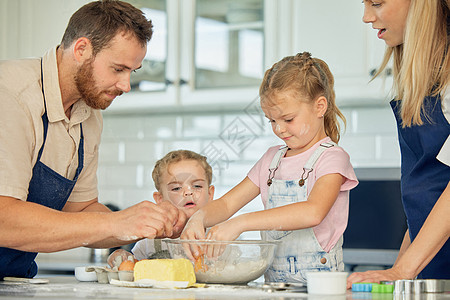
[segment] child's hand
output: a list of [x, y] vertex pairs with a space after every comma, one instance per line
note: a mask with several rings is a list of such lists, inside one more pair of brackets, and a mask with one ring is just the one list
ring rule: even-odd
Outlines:
[[216, 225], [211, 228], [210, 229], [206, 237], [207, 240], [226, 241], [232, 241], [238, 238], [242, 231], [238, 221], [237, 222], [235, 217], [222, 223]]
[[112, 253], [109, 256], [107, 260], [108, 265], [112, 268], [117, 267], [124, 261], [128, 259], [129, 256], [133, 256], [134, 257], [131, 253], [123, 249], [119, 249], [117, 250], [116, 250]]
[[[203, 224], [203, 220], [201, 216], [195, 213], [189, 220], [186, 225], [182, 233], [181, 234], [180, 239], [189, 240], [194, 240], [205, 239], [205, 229]], [[185, 244], [184, 247], [187, 255], [193, 262], [197, 258], [203, 253], [198, 245], [191, 245]]]
[[205, 237], [205, 229], [203, 223], [203, 219], [200, 215], [196, 214], [194, 214], [189, 220], [183, 230], [180, 236], [181, 239], [189, 240], [193, 240], [204, 239]]
[[[216, 225], [211, 228], [210, 229], [207, 235], [207, 240], [220, 241], [234, 241], [242, 232], [238, 222], [234, 218], [229, 220], [222, 223]], [[218, 257], [222, 255], [226, 248], [226, 244], [219, 244], [213, 245], [207, 247], [205, 251], [206, 256], [213, 259]]]

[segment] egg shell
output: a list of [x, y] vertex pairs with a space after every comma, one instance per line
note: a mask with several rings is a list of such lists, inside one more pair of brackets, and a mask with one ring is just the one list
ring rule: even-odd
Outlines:
[[133, 271], [134, 269], [135, 261], [125, 260], [120, 265], [118, 269], [120, 271]]

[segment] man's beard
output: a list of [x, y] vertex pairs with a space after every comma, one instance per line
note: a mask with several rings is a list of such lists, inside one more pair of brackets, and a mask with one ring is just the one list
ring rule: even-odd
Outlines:
[[[96, 86], [96, 83], [93, 74], [93, 65], [94, 59], [91, 58], [83, 63], [81, 67], [78, 70], [74, 78], [75, 79], [75, 83], [82, 100], [84, 100], [87, 105], [94, 109], [105, 109], [113, 102], [105, 98], [104, 91], [100, 91]], [[120, 96], [123, 92], [115, 90], [116, 91], [107, 91], [108, 95], [109, 94]]]

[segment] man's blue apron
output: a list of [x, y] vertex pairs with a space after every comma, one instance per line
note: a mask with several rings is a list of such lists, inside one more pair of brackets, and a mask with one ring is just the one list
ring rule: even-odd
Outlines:
[[[42, 91], [44, 98], [44, 104], [45, 112], [42, 117], [44, 131], [43, 138], [43, 143], [39, 151], [36, 164], [33, 169], [33, 174], [29, 186], [27, 201], [36, 203], [57, 210], [61, 211], [68, 199], [83, 167], [84, 157], [84, 141], [82, 127], [80, 123], [81, 134], [78, 152], [78, 159], [79, 163], [73, 180], [69, 180], [51, 169], [40, 161], [41, 156], [45, 145], [48, 127], [48, 120], [45, 102], [45, 98], [42, 67], [42, 60], [41, 62], [41, 77]], [[26, 252], [13, 249], [0, 247], [0, 279], [7, 276], [33, 278], [37, 273], [37, 266], [34, 260], [37, 254], [33, 252]], [[45, 222], [45, 220], [40, 221]]]
[[[411, 241], [414, 240], [436, 202], [446, 187], [450, 179], [450, 167], [440, 162], [436, 158], [440, 150], [450, 133], [450, 126], [442, 112], [441, 97], [426, 97], [424, 101], [425, 109], [432, 121], [428, 121], [422, 114], [423, 125], [402, 128], [400, 114], [400, 109], [396, 101], [391, 101], [391, 106], [396, 117], [401, 154], [401, 184], [402, 200], [407, 220]], [[450, 244], [448, 240], [431, 262], [423, 270], [417, 278], [450, 279]]]

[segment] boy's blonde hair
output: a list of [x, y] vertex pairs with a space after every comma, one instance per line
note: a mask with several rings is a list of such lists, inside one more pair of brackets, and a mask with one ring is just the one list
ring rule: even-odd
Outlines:
[[171, 164], [186, 160], [193, 160], [199, 162], [204, 169], [208, 185], [210, 187], [212, 180], [212, 168], [207, 161], [206, 157], [195, 152], [187, 150], [176, 150], [168, 153], [162, 158], [156, 162], [152, 173], [152, 177], [156, 188], [159, 192], [160, 190], [161, 184], [160, 180], [162, 176], [163, 172], [166, 172]]
[[406, 22], [406, 29], [403, 44], [393, 47], [388, 47], [380, 68], [375, 77], [379, 75], [385, 68], [392, 55], [393, 59], [394, 89], [396, 93], [396, 100], [399, 100], [401, 118], [403, 127], [423, 124], [422, 116], [431, 122], [424, 109], [424, 98], [429, 95], [436, 96], [442, 92], [450, 82], [449, 26], [450, 26], [449, 0], [411, 0], [410, 6]]
[[269, 69], [265, 73], [259, 92], [261, 103], [268, 101], [269, 106], [271, 97], [278, 92], [293, 91], [299, 95], [303, 101], [314, 102], [319, 96], [324, 96], [327, 100], [328, 107], [324, 117], [325, 132], [336, 144], [340, 138], [340, 125], [337, 119], [338, 116], [343, 122], [345, 127], [346, 122], [345, 118], [335, 103], [334, 78], [327, 64], [323, 61], [317, 58], [312, 58], [310, 52], [303, 52], [293, 56], [289, 56], [276, 63]]

